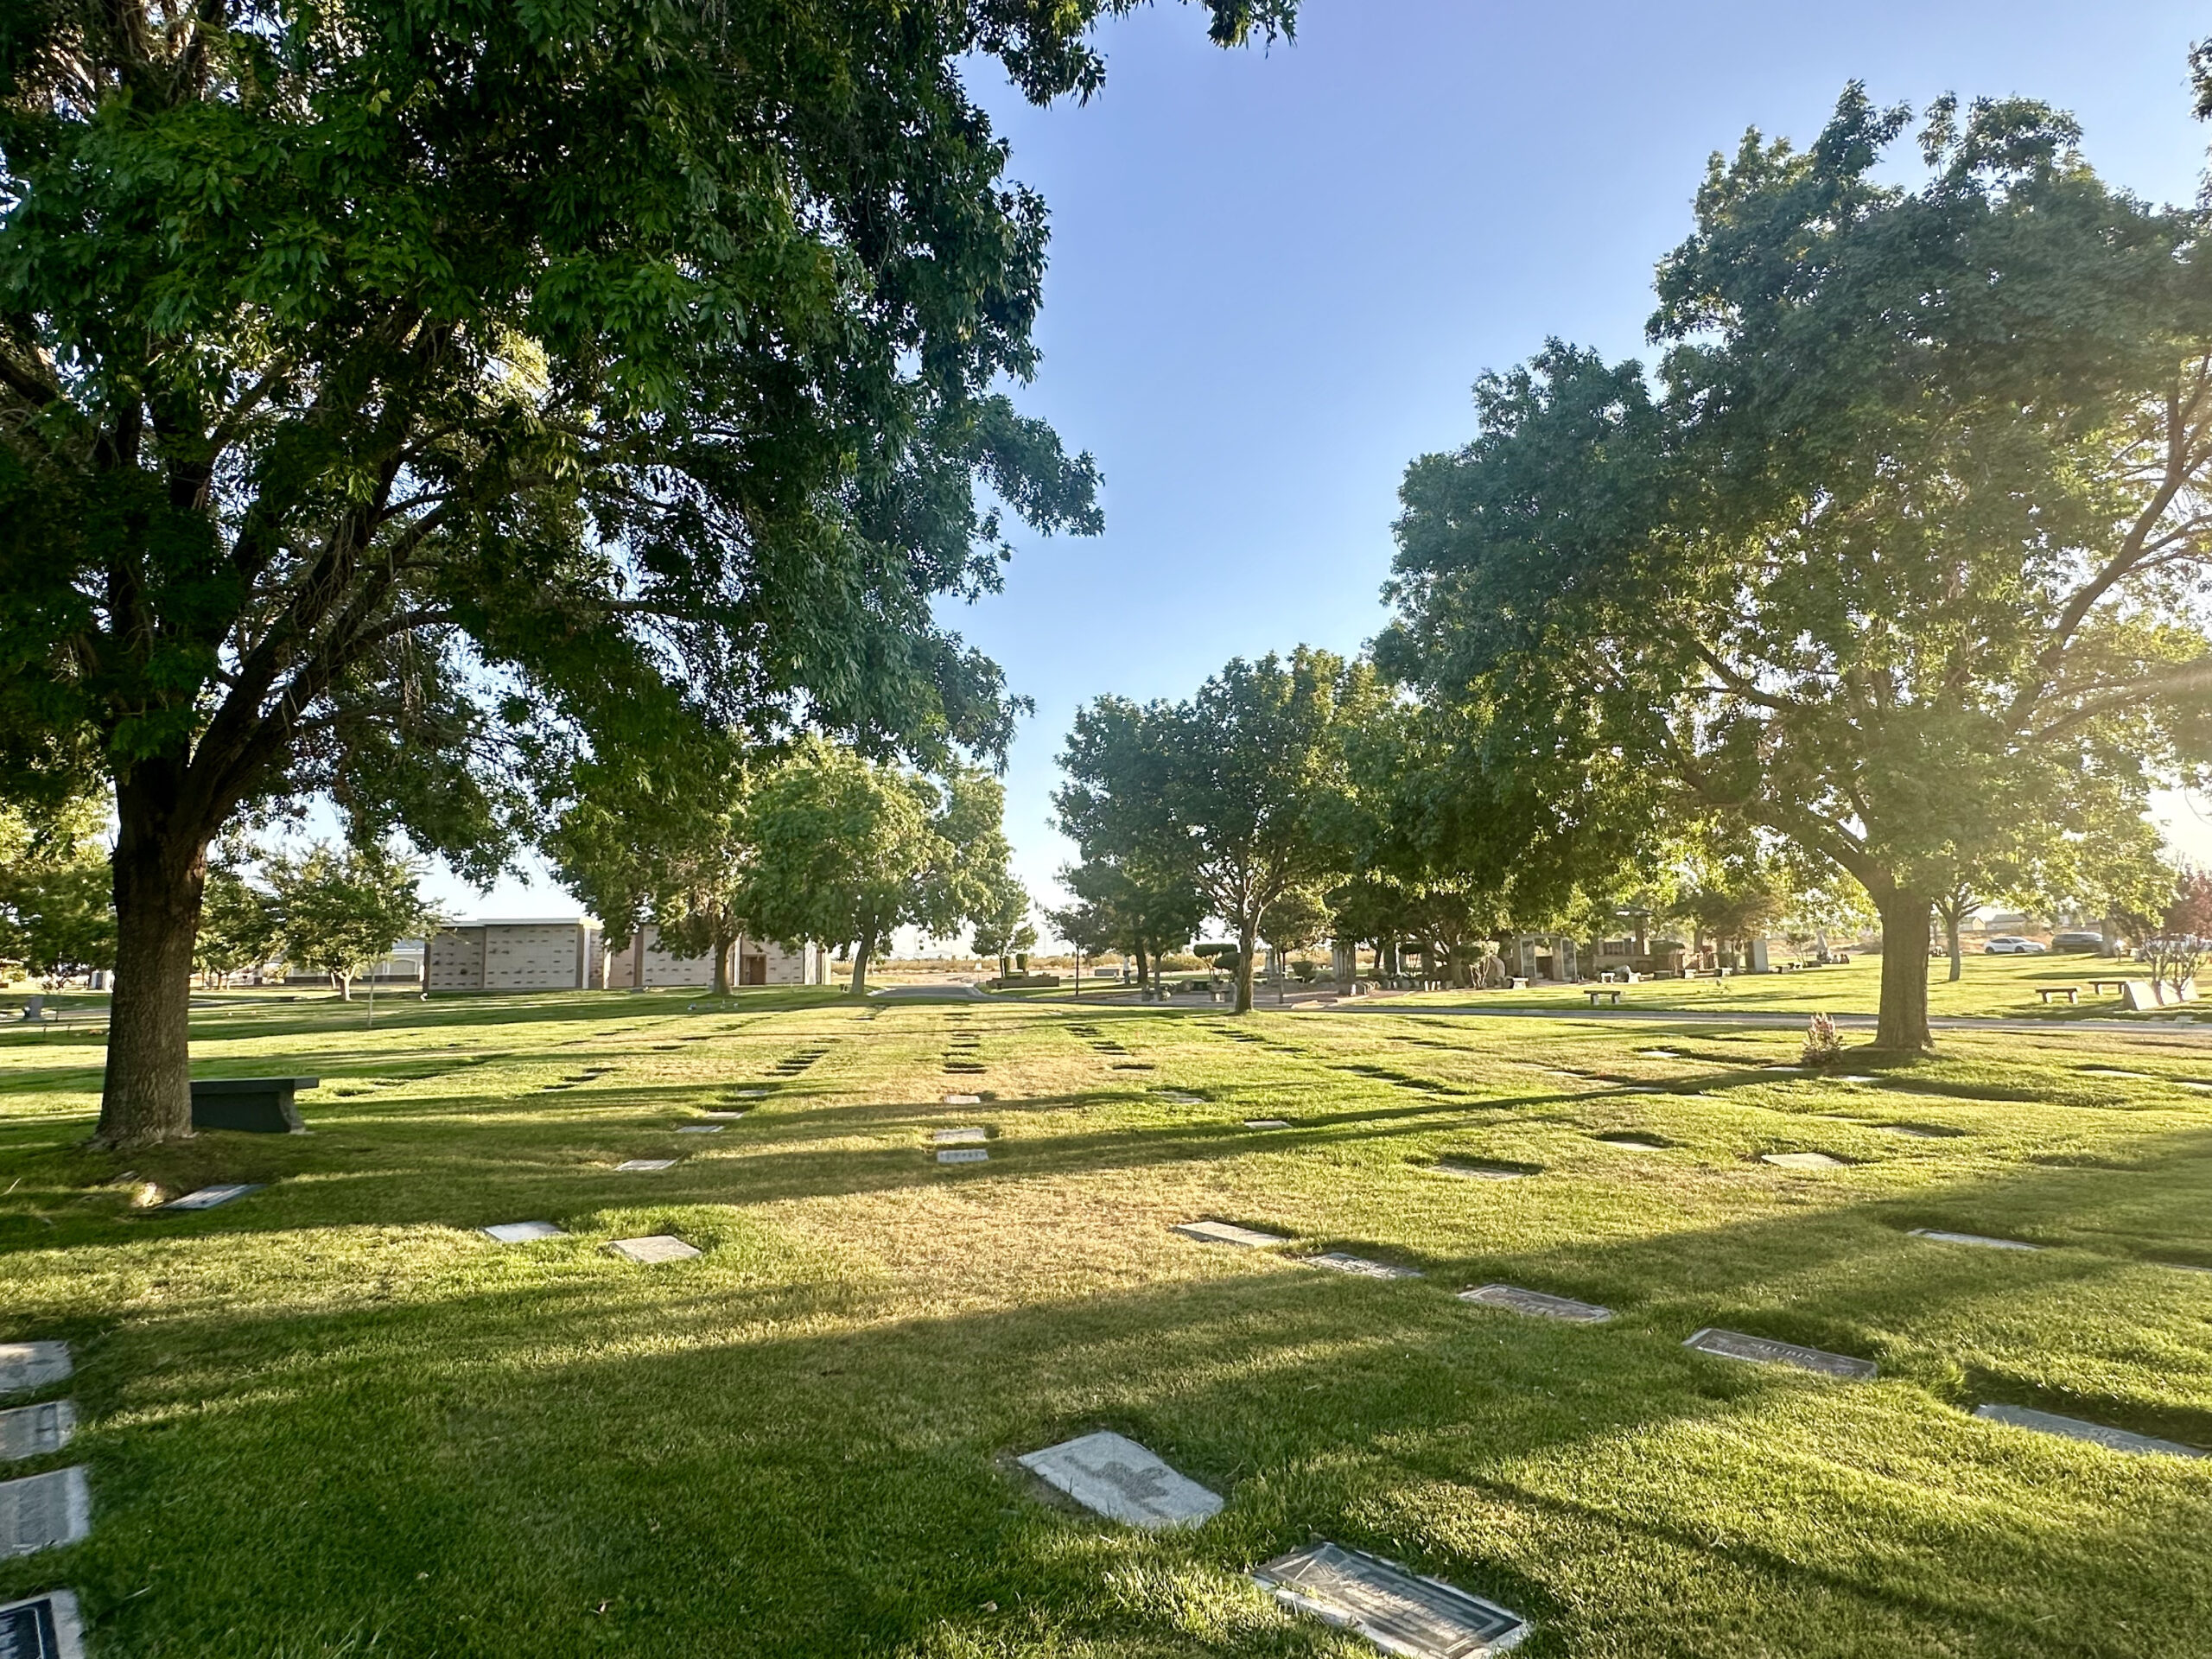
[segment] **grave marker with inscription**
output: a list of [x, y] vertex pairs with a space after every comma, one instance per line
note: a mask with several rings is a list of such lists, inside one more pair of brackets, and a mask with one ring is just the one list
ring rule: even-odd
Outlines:
[[0, 1395], [39, 1390], [68, 1379], [73, 1370], [67, 1343], [55, 1340], [36, 1340], [0, 1344]]
[[940, 1149], [936, 1153], [936, 1161], [941, 1165], [971, 1164], [987, 1162], [989, 1157], [988, 1147], [950, 1147]]
[[2210, 1455], [2200, 1448], [2051, 1413], [2004, 1404], [1982, 1404], [1974, 1412], [1976, 1418], [2105, 1446], [2110, 1450], [2136, 1455], [2165, 1455], [2199, 1459]]
[[81, 1622], [74, 1594], [66, 1590], [55, 1590], [39, 1596], [0, 1605], [0, 1659], [83, 1659]]
[[533, 1220], [487, 1225], [480, 1230], [495, 1241], [504, 1243], [515, 1243], [567, 1236], [564, 1230], [551, 1222]]
[[1152, 1530], [1199, 1525], [1224, 1507], [1222, 1497], [1179, 1473], [1145, 1447], [1117, 1433], [1102, 1431], [1017, 1458], [1018, 1464], [1091, 1511], [1123, 1523]]
[[1777, 1340], [1713, 1328], [1704, 1328], [1693, 1334], [1683, 1345], [1709, 1355], [1746, 1363], [1783, 1364], [1828, 1376], [1856, 1381], [1873, 1380], [1878, 1374], [1877, 1363]]
[[23, 1555], [45, 1548], [79, 1541], [89, 1535], [90, 1502], [86, 1468], [80, 1465], [0, 1482], [0, 1558]]
[[1199, 1242], [1225, 1243], [1250, 1248], [1259, 1248], [1281, 1244], [1288, 1242], [1287, 1238], [1211, 1219], [1204, 1219], [1175, 1225], [1173, 1230]]
[[161, 1206], [166, 1210], [188, 1211], [211, 1209], [260, 1189], [263, 1184], [231, 1184], [203, 1187]]
[[656, 1235], [610, 1242], [606, 1249], [633, 1262], [648, 1265], [693, 1259], [703, 1254], [697, 1249], [675, 1236]]
[[1459, 1293], [1459, 1300], [1497, 1307], [1526, 1315], [1592, 1324], [1608, 1321], [1614, 1316], [1611, 1308], [1498, 1282]]
[[1338, 1251], [1318, 1254], [1303, 1259], [1309, 1264], [1328, 1268], [1352, 1274], [1385, 1280], [1414, 1279], [1423, 1277], [1420, 1271]]
[[1273, 1559], [1253, 1571], [1252, 1578], [1284, 1605], [1357, 1632], [1388, 1652], [1411, 1659], [1480, 1659], [1510, 1650], [1527, 1636], [1531, 1627], [1519, 1615], [1438, 1580], [1414, 1574], [1395, 1561], [1321, 1541]]
[[[0, 1411], [0, 1460], [15, 1460], [48, 1454], [64, 1448], [74, 1433], [75, 1419], [73, 1402], [66, 1399]], [[5, 1659], [5, 1649], [0, 1649], [0, 1659]]]
[[1934, 1229], [1912, 1229], [1909, 1236], [1933, 1241], [1975, 1247], [2026, 1252], [2038, 1251], [2044, 1247], [2025, 1242]]
[[942, 1096], [943, 1103], [949, 1105], [970, 1105], [982, 1103], [980, 1096], [971, 1093], [949, 1093]]

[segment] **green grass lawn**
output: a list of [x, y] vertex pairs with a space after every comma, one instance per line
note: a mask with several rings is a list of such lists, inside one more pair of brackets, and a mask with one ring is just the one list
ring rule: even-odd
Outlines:
[[[1929, 1009], [1935, 1015], [2008, 1016], [2047, 1019], [2171, 1018], [2171, 1014], [2126, 1015], [2117, 992], [2090, 993], [2091, 979], [2147, 976], [2144, 966], [2082, 955], [1996, 957], [1969, 953], [1963, 958], [1961, 980], [1948, 981], [1948, 957], [1934, 958], [1929, 964]], [[1726, 980], [1651, 981], [1622, 988], [1622, 1007], [1650, 1010], [1875, 1014], [1879, 1001], [1879, 955], [1860, 955], [1847, 964], [1783, 974], [1734, 976]], [[1590, 1005], [1581, 988], [1540, 983], [1521, 991], [1416, 993], [1402, 999], [1410, 1005], [1588, 1009]], [[2044, 1001], [2037, 990], [2041, 986], [2076, 986], [2082, 994], [2079, 1005]]]
[[[160, 1154], [87, 1151], [100, 1052], [81, 1034], [0, 1039], [0, 1338], [67, 1338], [78, 1358], [79, 1440], [57, 1459], [91, 1468], [93, 1536], [72, 1549], [0, 1563], [0, 1599], [61, 1584], [83, 1596], [96, 1656], [1313, 1656], [1370, 1652], [1357, 1639], [1277, 1611], [1243, 1573], [1316, 1535], [1394, 1556], [1532, 1617], [1529, 1654], [1589, 1658], [2212, 1655], [2212, 1461], [2133, 1457], [1973, 1419], [1976, 1403], [2009, 1401], [2212, 1447], [2212, 1052], [2179, 1033], [1946, 1033], [1939, 1060], [1857, 1084], [1760, 1070], [1795, 1057], [1792, 1032], [1605, 1022], [897, 1004], [767, 991], [691, 1016], [681, 995], [565, 995], [379, 1006], [237, 999], [200, 1019], [201, 1074], [315, 1073], [306, 1138], [212, 1134]], [[1102, 1427], [1132, 1435], [1228, 1502], [1196, 1531], [1145, 1535], [1043, 1500], [1011, 1459]], [[1702, 1357], [1681, 1344], [1711, 1325], [1878, 1360], [1881, 1380], [1859, 1385]], [[1497, 1280], [1607, 1304], [1611, 1324], [1572, 1327], [1462, 1303], [1454, 1293]], [[700, 1246], [699, 1260], [646, 1268], [607, 1255], [607, 1240], [658, 1231]], [[1169, 1229], [1205, 1216], [1288, 1236], [1272, 1251], [1198, 1244]], [[153, 1212], [148, 1202], [215, 1180], [269, 1185], [204, 1215]], [[928, 1131], [971, 1122], [991, 1129], [987, 1165], [938, 1166]], [[1377, 1282], [1300, 1264], [1334, 1248], [1420, 1268], [1423, 1279]], [[1916, 1226], [1999, 1235], [2046, 1246], [2036, 1255], [1928, 1243]], [[552, 1219], [573, 1237], [501, 1247], [479, 1226]], [[1484, 1160], [1531, 1172], [1512, 1182], [1454, 1178], [1437, 1160]], [[1777, 1169], [1759, 1154], [1811, 1149], [1852, 1161], [1828, 1171]], [[619, 1174], [622, 1159], [673, 1156], [671, 1171]], [[1637, 1153], [1592, 1138], [1612, 1131], [1665, 1143]], [[969, 1035], [982, 1076], [945, 1071]], [[743, 1105], [719, 1135], [675, 1132]]]

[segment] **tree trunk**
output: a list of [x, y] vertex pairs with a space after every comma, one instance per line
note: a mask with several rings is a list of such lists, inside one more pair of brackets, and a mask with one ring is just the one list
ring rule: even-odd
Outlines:
[[868, 965], [874, 949], [874, 939], [864, 936], [855, 948], [849, 993], [856, 997], [866, 994]]
[[712, 950], [713, 958], [712, 981], [710, 995], [718, 999], [729, 997], [731, 991], [729, 972], [729, 958], [734, 942], [717, 935], [714, 940]]
[[334, 988], [342, 1001], [350, 1001], [351, 975], [344, 970], [332, 970], [330, 976]]
[[109, 1036], [98, 1140], [114, 1148], [151, 1145], [190, 1136], [189, 984], [204, 884], [206, 842], [145, 823], [146, 810], [128, 789], [119, 791], [119, 835], [112, 861], [118, 931], [116, 974], [111, 995]]
[[1136, 983], [1141, 989], [1150, 986], [1150, 957], [1145, 943], [1140, 939], [1134, 947], [1136, 971]]
[[1944, 915], [1948, 959], [1948, 981], [1955, 982], [1962, 979], [1962, 958], [1961, 941], [1961, 912], [1959, 907], [1952, 907]]
[[1933, 902], [1927, 894], [1891, 887], [1874, 894], [1882, 925], [1882, 957], [1877, 1045], [1881, 1050], [1908, 1052], [1926, 1051], [1933, 1047], [1928, 1016], [1928, 940]]
[[1235, 1012], [1240, 1014], [1250, 1012], [1253, 1005], [1254, 954], [1256, 944], [1256, 922], [1249, 920], [1240, 925], [1238, 964], [1235, 976], [1236, 994]]

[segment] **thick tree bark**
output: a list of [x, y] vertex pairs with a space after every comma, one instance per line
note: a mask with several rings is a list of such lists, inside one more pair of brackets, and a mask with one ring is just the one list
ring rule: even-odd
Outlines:
[[1948, 958], [1948, 980], [1955, 982], [1962, 979], [1962, 958], [1961, 939], [1961, 916], [1958, 909], [1951, 908], [1944, 915]]
[[713, 948], [713, 969], [710, 995], [717, 999], [730, 996], [729, 958], [734, 942], [718, 934], [715, 939]]
[[1933, 1048], [1928, 1014], [1928, 939], [1933, 902], [1928, 894], [1891, 887], [1874, 893], [1882, 926], [1882, 951], [1877, 1046], [1888, 1052], [1921, 1052]]
[[1239, 950], [1235, 979], [1236, 989], [1235, 1012], [1241, 1014], [1250, 1012], [1253, 1005], [1254, 954], [1256, 944], [1256, 921], [1248, 919], [1239, 925]]
[[333, 970], [330, 975], [334, 988], [341, 1001], [350, 1001], [350, 993], [351, 976], [342, 970]]
[[146, 1146], [190, 1136], [189, 988], [206, 870], [206, 839], [176, 830], [149, 810], [140, 791], [126, 787], [118, 793], [119, 833], [113, 863], [118, 938], [114, 988], [111, 995], [108, 1046], [98, 1140], [118, 1148]]
[[1150, 960], [1147, 946], [1144, 941], [1139, 939], [1134, 948], [1136, 972], [1136, 983], [1140, 988], [1147, 988], [1152, 982], [1149, 976]]
[[857, 944], [855, 952], [852, 976], [849, 989], [851, 995], [857, 996], [866, 993], [868, 965], [874, 949], [873, 938], [865, 937]]

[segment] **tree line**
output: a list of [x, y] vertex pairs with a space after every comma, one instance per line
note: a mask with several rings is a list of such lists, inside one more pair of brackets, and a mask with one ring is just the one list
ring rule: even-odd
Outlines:
[[[1808, 149], [1752, 134], [1709, 167], [1688, 238], [1660, 264], [1649, 367], [1554, 340], [1527, 364], [1480, 380], [1473, 440], [1410, 465], [1402, 489], [1388, 626], [1354, 664], [1313, 652], [1230, 665], [1183, 704], [1093, 703], [1068, 739], [1061, 820], [1084, 854], [1070, 883], [1087, 906], [1174, 918], [1200, 903], [1236, 931], [1246, 961], [1273, 909], [1319, 899], [1342, 935], [1430, 938], [1447, 959], [1509, 926], [1598, 925], [1671, 871], [1724, 897], [1776, 886], [1872, 906], [1885, 936], [1878, 1042], [1897, 1052], [1929, 1047], [1926, 940], [1939, 906], [1949, 927], [1986, 899], [2034, 894], [2154, 927], [2176, 895], [2147, 813], [2152, 791], [2212, 779], [2212, 262], [2199, 209], [2154, 207], [2097, 178], [2066, 115], [2026, 99], [1936, 103], [1919, 122], [1852, 87]], [[1122, 936], [1158, 944], [1141, 919]]]

